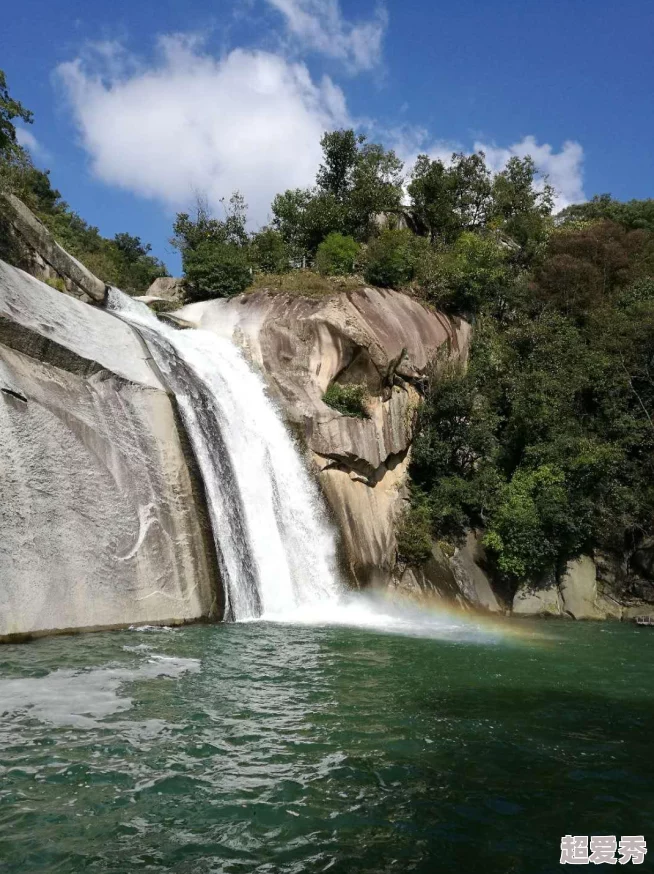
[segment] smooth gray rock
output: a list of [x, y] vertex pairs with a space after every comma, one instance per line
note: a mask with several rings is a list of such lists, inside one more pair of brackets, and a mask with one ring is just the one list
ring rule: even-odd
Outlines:
[[93, 274], [80, 262], [59, 245], [49, 231], [23, 203], [16, 195], [3, 193], [0, 197], [0, 217], [7, 221], [24, 253], [23, 260], [29, 263], [30, 272], [42, 279], [60, 279], [64, 284], [65, 292], [86, 302], [100, 303], [104, 300], [106, 288], [105, 283]]
[[576, 619], [597, 619], [620, 618], [622, 614], [622, 608], [617, 601], [607, 597], [598, 587], [596, 564], [590, 556], [582, 556], [569, 562], [559, 582], [563, 611]]
[[456, 549], [451, 561], [452, 568], [460, 590], [467, 602], [491, 612], [503, 612], [484, 567], [486, 558], [484, 549], [479, 536], [473, 531], [469, 531], [462, 545]]
[[19, 270], [0, 262], [0, 476], [3, 485], [0, 511], [0, 640], [26, 635], [147, 623], [181, 623], [218, 613], [215, 560], [199, 482], [172, 401], [149, 362], [147, 350], [133, 329], [113, 316], [57, 292]]
[[146, 296], [169, 301], [182, 305], [184, 296], [183, 279], [174, 277], [159, 277], [153, 281], [147, 291]]
[[563, 600], [558, 586], [555, 580], [550, 580], [538, 585], [527, 582], [522, 583], [515, 594], [512, 606], [512, 614], [526, 616], [564, 616]]

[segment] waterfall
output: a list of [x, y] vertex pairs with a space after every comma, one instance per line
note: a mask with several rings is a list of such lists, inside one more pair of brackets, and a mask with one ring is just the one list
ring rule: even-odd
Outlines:
[[265, 384], [232, 342], [200, 329], [177, 330], [159, 321], [144, 304], [134, 301], [114, 288], [109, 291], [108, 308], [139, 331], [170, 389], [174, 392], [203, 477], [225, 596], [225, 618], [238, 621], [259, 617], [283, 617], [299, 610], [334, 606], [339, 594], [334, 535], [326, 518], [319, 490], [310, 477], [279, 414], [266, 392]]

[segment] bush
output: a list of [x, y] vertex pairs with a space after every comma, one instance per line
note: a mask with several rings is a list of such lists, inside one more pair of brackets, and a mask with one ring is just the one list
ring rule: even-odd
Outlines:
[[336, 383], [332, 383], [323, 396], [323, 400], [326, 404], [340, 412], [344, 415], [362, 418], [368, 418], [369, 416], [366, 405], [366, 399], [367, 393], [365, 385], [343, 385]]
[[231, 243], [210, 242], [199, 245], [196, 249], [187, 251], [184, 258], [185, 274], [185, 301], [190, 302], [237, 295], [245, 290], [251, 284], [251, 271], [246, 249]]
[[256, 270], [265, 273], [282, 274], [290, 270], [291, 255], [290, 250], [279, 231], [269, 228], [264, 228], [252, 236], [250, 247], [251, 260]]
[[318, 247], [315, 262], [318, 272], [323, 275], [346, 275], [354, 273], [360, 246], [351, 236], [345, 236], [339, 233], [330, 233]]
[[429, 508], [425, 501], [420, 501], [404, 510], [399, 520], [396, 535], [398, 554], [399, 558], [408, 564], [417, 565], [422, 564], [428, 560], [432, 554], [431, 519]]
[[366, 255], [364, 274], [366, 281], [373, 285], [383, 287], [398, 288], [405, 286], [413, 280], [420, 259], [421, 251], [427, 241], [415, 237], [410, 230], [402, 229], [386, 229], [375, 239], [370, 243]]
[[451, 312], [466, 315], [476, 314], [484, 307], [492, 306], [494, 310], [501, 310], [507, 295], [512, 277], [509, 261], [509, 254], [493, 237], [464, 231], [448, 250], [429, 253], [419, 264], [417, 278], [433, 303]]

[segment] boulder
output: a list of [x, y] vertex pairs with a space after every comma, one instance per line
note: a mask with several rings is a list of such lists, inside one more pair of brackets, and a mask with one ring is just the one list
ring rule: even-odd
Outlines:
[[577, 619], [596, 619], [621, 618], [622, 610], [618, 602], [608, 596], [598, 588], [596, 564], [590, 556], [582, 556], [569, 562], [559, 581], [559, 588], [561, 595], [563, 612]]
[[526, 582], [521, 583], [513, 598], [512, 611], [513, 615], [528, 616], [559, 616], [564, 615], [563, 602], [559, 588], [554, 579], [547, 579], [537, 584]]
[[469, 531], [462, 545], [456, 548], [451, 560], [452, 569], [460, 591], [468, 603], [491, 612], [503, 612], [503, 609], [495, 593], [485, 569], [486, 563], [486, 557], [480, 536], [477, 532]]
[[103, 628], [144, 623], [173, 624], [219, 613], [218, 583], [213, 546], [204, 505], [203, 490], [173, 402], [162, 383], [137, 332], [114, 316], [55, 291], [22, 271], [0, 262], [0, 465], [3, 493], [0, 508], [0, 640], [60, 631]]
[[82, 264], [59, 245], [48, 230], [24, 204], [14, 194], [0, 194], [0, 217], [17, 243], [20, 263], [34, 276], [45, 281], [51, 281], [59, 286], [61, 291], [88, 303], [100, 303], [104, 301], [106, 289], [105, 283], [95, 276]]
[[[261, 370], [289, 420], [307, 445], [325, 494], [341, 532], [347, 569], [355, 585], [388, 585], [392, 582], [396, 558], [395, 520], [402, 507], [408, 461], [422, 381], [435, 358], [465, 361], [470, 337], [470, 325], [427, 308], [411, 296], [395, 291], [363, 287], [317, 299], [261, 290], [234, 298], [189, 304], [175, 314], [184, 321], [236, 341], [256, 367]], [[323, 402], [323, 394], [332, 383], [365, 385], [367, 393], [367, 419], [344, 415]]]
[[174, 277], [159, 277], [153, 281], [147, 291], [146, 296], [156, 299], [170, 301], [182, 305], [184, 298], [183, 279]]

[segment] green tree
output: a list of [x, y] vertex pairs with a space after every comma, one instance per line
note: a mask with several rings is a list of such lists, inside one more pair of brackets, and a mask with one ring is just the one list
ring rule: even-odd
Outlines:
[[274, 199], [272, 206], [274, 227], [280, 231], [299, 259], [312, 258], [321, 242], [332, 232], [352, 236], [358, 241], [365, 241], [375, 228], [375, 219], [380, 213], [401, 212], [402, 194], [402, 164], [393, 151], [384, 149], [381, 145], [367, 143], [364, 136], [355, 134], [352, 130], [339, 130], [325, 134], [322, 139], [323, 161], [318, 171], [315, 188], [288, 190]]
[[291, 251], [280, 232], [270, 227], [264, 227], [252, 236], [250, 242], [250, 256], [252, 263], [258, 271], [266, 273], [285, 273], [289, 271], [291, 264]]
[[324, 275], [345, 275], [354, 273], [360, 246], [351, 236], [347, 236], [337, 233], [330, 233], [318, 247], [315, 261], [318, 272]]
[[537, 169], [531, 156], [520, 158], [513, 156], [507, 163], [504, 169], [494, 177], [492, 187], [492, 218], [523, 248], [523, 259], [528, 261], [538, 255], [547, 238], [551, 223], [550, 218], [554, 203], [554, 190], [546, 178], [539, 183]]
[[494, 234], [482, 234], [465, 231], [449, 246], [425, 255], [419, 262], [417, 279], [433, 303], [447, 311], [471, 317], [484, 308], [491, 308], [496, 312], [506, 311], [512, 298], [512, 283], [514, 279], [510, 251], [499, 242]]
[[632, 200], [625, 202], [621, 202], [612, 198], [610, 194], [595, 195], [589, 202], [571, 205], [557, 215], [557, 223], [561, 225], [588, 222], [592, 223], [606, 220], [619, 224], [627, 230], [643, 230], [654, 232], [654, 199]]
[[419, 239], [407, 229], [384, 229], [369, 245], [365, 256], [364, 275], [367, 282], [380, 287], [400, 288], [407, 285], [415, 278], [422, 251]]
[[419, 156], [414, 167], [408, 188], [413, 216], [422, 232], [433, 242], [437, 240], [449, 242], [455, 239], [462, 231], [479, 229], [485, 226], [491, 206], [491, 176], [482, 151], [468, 156], [456, 152], [447, 166], [441, 159], [432, 159], [425, 155]]
[[28, 124], [33, 122], [33, 113], [24, 107], [17, 101], [10, 96], [4, 71], [0, 70], [0, 155], [7, 154], [17, 148], [16, 132], [13, 120], [19, 119]]
[[207, 241], [185, 252], [184, 262], [185, 270], [185, 298], [187, 302], [192, 302], [222, 297], [229, 297], [243, 292], [251, 283], [251, 268], [246, 248], [227, 242]]

